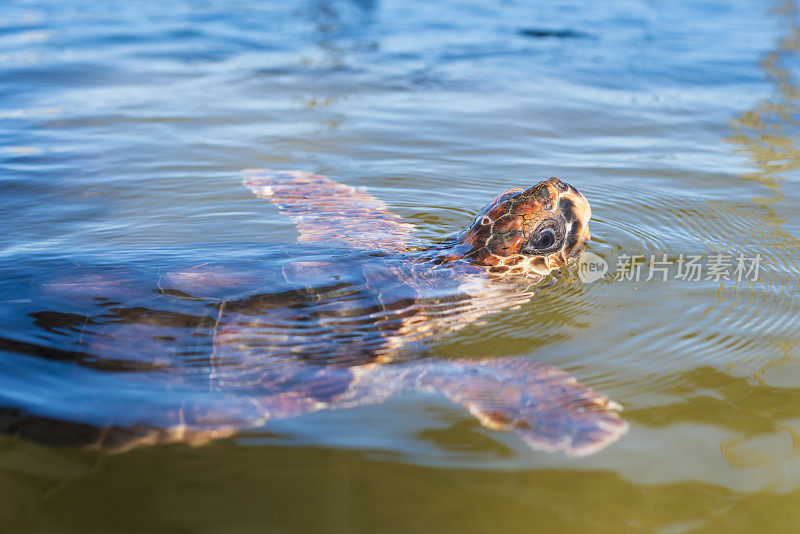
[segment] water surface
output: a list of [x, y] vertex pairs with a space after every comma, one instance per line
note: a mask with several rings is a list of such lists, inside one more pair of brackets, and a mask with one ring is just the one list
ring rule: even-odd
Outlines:
[[[521, 309], [505, 312], [429, 345], [434, 357], [526, 356], [556, 365], [623, 404], [631, 430], [623, 440], [595, 456], [579, 459], [533, 452], [514, 436], [485, 430], [464, 411], [439, 397], [409, 396], [380, 405], [302, 416], [197, 449], [177, 445], [142, 449], [116, 456], [0, 439], [0, 524], [16, 531], [305, 531], [310, 532], [507, 531], [793, 531], [800, 522], [800, 378], [798, 320], [800, 159], [797, 144], [799, 18], [792, 2], [576, 2], [436, 2], [375, 0], [248, 3], [231, 1], [57, 2], [4, 2], [0, 22], [0, 254], [5, 263], [45, 256], [120, 261], [140, 257], [143, 250], [187, 250], [231, 242], [269, 249], [297, 238], [292, 224], [240, 185], [240, 169], [262, 167], [311, 170], [368, 190], [417, 227], [420, 238], [437, 239], [467, 224], [475, 210], [503, 189], [557, 175], [580, 188], [594, 207], [591, 250], [615, 266], [621, 255], [666, 256], [724, 254], [762, 257], [759, 280], [605, 281], [582, 285], [574, 269], [564, 272]], [[4, 390], [19, 393], [25, 378], [65, 376], [70, 363], [36, 374], [37, 361], [18, 351], [3, 350]], [[2, 337], [43, 335], [42, 331], [15, 332], [13, 319], [0, 329]]]

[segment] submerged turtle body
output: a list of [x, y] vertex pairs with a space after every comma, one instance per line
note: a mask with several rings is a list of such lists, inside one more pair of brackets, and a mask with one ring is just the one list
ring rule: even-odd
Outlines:
[[[303, 243], [284, 247], [260, 246], [256, 255], [220, 246], [190, 253], [186, 251], [141, 253], [150, 260], [98, 266], [66, 265], [59, 258], [40, 262], [40, 271], [59, 275], [31, 283], [33, 298], [11, 312], [25, 332], [25, 316], [45, 332], [32, 339], [0, 338], [0, 350], [33, 355], [45, 360], [68, 360], [86, 371], [63, 402], [31, 402], [39, 383], [17, 398], [0, 398], [0, 430], [36, 440], [122, 450], [138, 445], [171, 442], [198, 444], [279, 418], [376, 402], [411, 391], [438, 393], [465, 407], [488, 428], [514, 431], [534, 448], [582, 456], [600, 449], [622, 436], [628, 425], [617, 416], [618, 405], [554, 367], [525, 358], [437, 359], [424, 357], [423, 340], [456, 330], [485, 315], [524, 304], [532, 297], [532, 285], [579, 254], [588, 238], [589, 204], [577, 190], [553, 178], [528, 189], [512, 189], [500, 195], [481, 211], [468, 228], [433, 246], [412, 242], [410, 225], [389, 211], [384, 203], [366, 193], [308, 172], [247, 170], [244, 182], [258, 197], [268, 199], [296, 223]], [[98, 383], [109, 389], [91, 390]]]

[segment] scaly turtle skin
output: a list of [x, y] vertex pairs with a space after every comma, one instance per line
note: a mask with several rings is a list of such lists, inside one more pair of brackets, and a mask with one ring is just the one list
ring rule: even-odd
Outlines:
[[175, 254], [153, 253], [157, 267], [133, 261], [120, 266], [41, 267], [45, 272], [62, 269], [58, 277], [32, 283], [34, 298], [24, 314], [48, 334], [31, 341], [0, 337], [0, 350], [70, 361], [90, 375], [79, 377], [87, 383], [118, 383], [113, 392], [83, 398], [76, 392], [56, 410], [53, 401], [39, 406], [28, 397], [1, 399], [0, 431], [32, 439], [118, 451], [145, 444], [182, 442], [196, 445], [280, 418], [377, 402], [411, 391], [438, 393], [467, 408], [487, 428], [513, 431], [534, 448], [581, 456], [601, 449], [620, 437], [628, 427], [617, 415], [619, 405], [582, 385], [560, 369], [525, 358], [437, 359], [423, 356], [422, 340], [456, 330], [488, 314], [522, 305], [532, 297], [532, 285], [579, 254], [588, 239], [589, 203], [577, 190], [553, 177], [531, 188], [505, 191], [479, 212], [470, 226], [440, 243], [426, 246], [412, 241], [409, 225], [369, 194], [313, 174], [294, 171], [246, 170], [244, 184], [294, 221], [305, 244], [284, 247], [260, 246], [258, 255], [209, 248], [184, 266], [175, 264]]

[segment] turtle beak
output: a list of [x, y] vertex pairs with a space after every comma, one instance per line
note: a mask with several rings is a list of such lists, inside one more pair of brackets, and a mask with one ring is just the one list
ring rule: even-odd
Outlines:
[[590, 240], [589, 223], [591, 216], [591, 208], [585, 197], [576, 188], [564, 183], [565, 189], [559, 194], [559, 208], [566, 222], [566, 226], [567, 234], [564, 247], [565, 256], [570, 257], [576, 257], [585, 247], [586, 243]]

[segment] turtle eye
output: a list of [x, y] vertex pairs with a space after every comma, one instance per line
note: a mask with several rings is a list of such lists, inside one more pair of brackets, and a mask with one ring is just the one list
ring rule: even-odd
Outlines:
[[541, 250], [548, 249], [555, 244], [556, 238], [555, 230], [551, 228], [546, 228], [538, 234], [536, 239], [535, 248]]
[[559, 248], [563, 241], [563, 232], [560, 223], [551, 221], [542, 226], [534, 232], [527, 245], [523, 248], [523, 252], [529, 254], [541, 254], [553, 252]]

